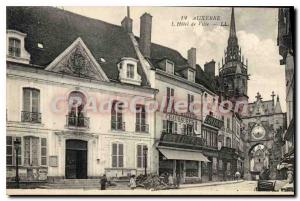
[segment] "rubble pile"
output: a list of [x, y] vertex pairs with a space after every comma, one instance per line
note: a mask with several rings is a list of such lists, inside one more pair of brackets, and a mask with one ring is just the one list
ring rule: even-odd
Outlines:
[[146, 189], [155, 190], [161, 190], [174, 188], [174, 187], [167, 184], [168, 183], [164, 181], [164, 178], [162, 178], [157, 175], [153, 175], [149, 174], [151, 175], [139, 175], [136, 179], [137, 187], [142, 187]]

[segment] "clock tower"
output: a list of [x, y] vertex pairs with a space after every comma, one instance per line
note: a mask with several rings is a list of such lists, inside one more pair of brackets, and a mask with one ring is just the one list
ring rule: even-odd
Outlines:
[[270, 179], [281, 179], [279, 174], [277, 176], [277, 166], [281, 156], [281, 136], [286, 126], [286, 113], [283, 113], [281, 109], [279, 97], [277, 95], [277, 100], [274, 99], [276, 93], [272, 92], [271, 96], [271, 100], [264, 100], [259, 92], [258, 92], [256, 96], [256, 101], [248, 104], [248, 110], [246, 115], [242, 117], [242, 131], [241, 137], [244, 142], [244, 151], [245, 153], [244, 168], [245, 173], [244, 178], [249, 180], [253, 180], [258, 178], [260, 173], [265, 170], [270, 171]]

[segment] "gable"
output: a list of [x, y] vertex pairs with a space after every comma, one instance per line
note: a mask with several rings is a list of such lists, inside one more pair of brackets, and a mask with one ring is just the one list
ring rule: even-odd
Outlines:
[[106, 75], [102, 69], [80, 37], [79, 37], [63, 52], [47, 66], [45, 70], [61, 73], [67, 74], [75, 76], [95, 79], [103, 81], [109, 81]]

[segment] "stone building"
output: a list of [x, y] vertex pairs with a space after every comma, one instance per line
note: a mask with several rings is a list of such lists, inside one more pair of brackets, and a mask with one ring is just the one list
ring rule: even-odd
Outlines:
[[287, 121], [287, 129], [283, 135], [282, 158], [280, 166], [279, 164], [279, 169], [285, 169], [286, 172], [288, 166], [294, 170], [294, 164], [295, 132], [294, 112], [295, 108], [294, 81], [295, 83], [294, 66], [294, 43], [293, 39], [294, 23], [293, 19], [294, 15], [294, 12], [292, 8], [278, 8], [278, 39], [279, 53], [282, 57], [279, 64], [284, 65], [285, 69], [286, 91], [286, 99]]
[[[247, 114], [242, 117], [242, 137], [244, 142], [245, 160], [245, 178], [250, 179], [257, 179], [259, 175], [263, 168], [270, 170], [270, 179], [280, 179], [279, 173], [277, 170], [277, 166], [281, 156], [281, 136], [283, 132], [286, 127], [286, 113], [282, 113], [279, 97], [278, 95], [275, 102], [275, 96], [274, 91], [271, 95], [272, 99], [263, 101], [261, 95], [257, 93], [256, 99], [253, 103], [249, 103], [248, 106]], [[261, 157], [265, 157], [265, 160], [261, 161]], [[262, 166], [258, 168], [258, 166]]]
[[[226, 114], [219, 111], [222, 100], [227, 100], [227, 96], [220, 92], [216, 82], [214, 61], [205, 64], [204, 69], [197, 63], [196, 48], [188, 49], [186, 58], [176, 50], [151, 42], [152, 16], [147, 12], [140, 17], [140, 37], [136, 37], [132, 32], [133, 21], [128, 10], [127, 16], [123, 19], [120, 26], [89, 18], [56, 8], [46, 7], [7, 7], [7, 153], [7, 181], [14, 180], [16, 157], [20, 165], [20, 176], [23, 181], [97, 178], [105, 173], [109, 178], [118, 178], [147, 173], [180, 175], [182, 182], [202, 182], [232, 179], [237, 170], [243, 172], [243, 144], [241, 136], [241, 117], [231, 109]], [[238, 55], [237, 39], [231, 31], [228, 51]], [[21, 141], [21, 148], [17, 155], [15, 151], [16, 138]], [[155, 101], [159, 106], [152, 112], [146, 111]], [[229, 55], [224, 65], [224, 70], [232, 64]], [[238, 77], [235, 86], [247, 87]], [[181, 111], [174, 110], [175, 106], [186, 103]], [[127, 109], [133, 100], [134, 113]], [[231, 28], [234, 32], [234, 14]], [[246, 90], [241, 94], [245, 98]], [[241, 78], [246, 76], [243, 71]], [[88, 106], [88, 110], [83, 109]]]
[[[155, 126], [154, 113], [145, 113], [144, 108], [148, 101], [154, 101], [157, 90], [150, 87], [147, 82], [130, 37], [121, 27], [85, 17], [55, 8], [45, 7], [7, 7], [7, 151], [7, 180], [14, 180], [16, 155], [14, 143], [17, 138], [21, 141], [21, 148], [18, 153], [19, 163], [19, 173], [21, 181], [42, 180], [47, 179], [51, 181], [64, 178], [80, 179], [91, 178], [98, 178], [105, 173], [109, 178], [143, 174], [146, 165], [148, 172], [156, 172], [156, 166], [151, 153], [154, 142]], [[133, 113], [126, 108], [126, 104], [136, 97], [144, 98], [144, 102], [136, 101], [134, 107], [141, 109]], [[81, 98], [81, 102], [69, 106], [68, 101], [72, 98]], [[86, 105], [89, 109], [83, 110]], [[103, 111], [98, 110], [103, 106]], [[118, 110], [114, 106], [118, 104]]]

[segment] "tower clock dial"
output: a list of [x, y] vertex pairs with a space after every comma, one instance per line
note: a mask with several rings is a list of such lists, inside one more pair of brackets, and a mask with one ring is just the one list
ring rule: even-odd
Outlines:
[[266, 133], [265, 128], [260, 125], [258, 125], [254, 127], [251, 132], [252, 138], [256, 140], [260, 140], [264, 138]]

